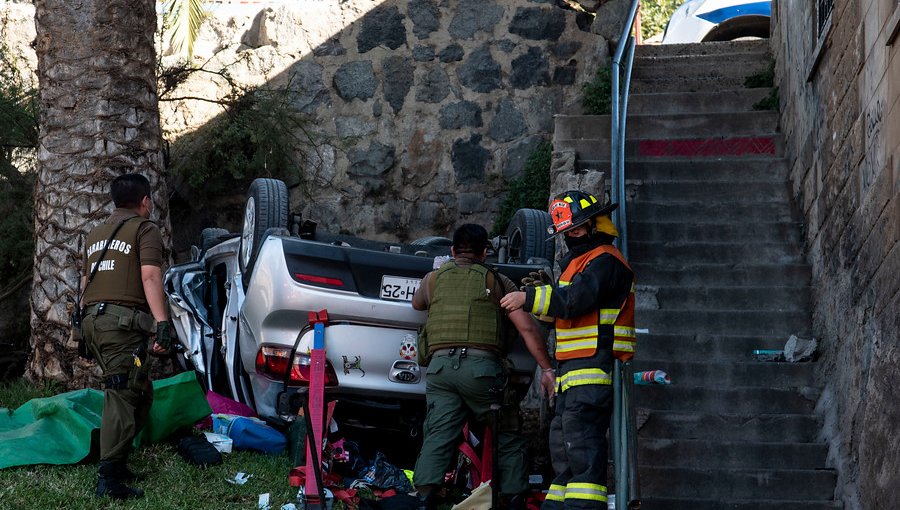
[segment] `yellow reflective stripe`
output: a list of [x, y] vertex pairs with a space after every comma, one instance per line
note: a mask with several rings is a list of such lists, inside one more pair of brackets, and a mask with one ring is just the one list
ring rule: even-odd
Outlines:
[[614, 324], [619, 314], [620, 310], [618, 309], [600, 309], [599, 316], [599, 323], [604, 325], [609, 324]]
[[552, 293], [552, 286], [546, 285], [548, 286], [541, 286], [535, 287], [535, 295], [531, 313], [538, 315], [547, 315], [549, 309], [550, 297]]
[[616, 337], [620, 337], [635, 338], [635, 328], [626, 326], [614, 326], [614, 334]]
[[547, 494], [544, 500], [559, 501], [564, 501], [565, 491], [566, 487], [561, 485], [555, 484], [551, 484]]
[[598, 326], [594, 325], [575, 328], [557, 328], [556, 330], [557, 340], [564, 340], [570, 338], [582, 338], [592, 336], [597, 336], [598, 332]]
[[560, 280], [558, 283], [559, 287], [563, 287], [567, 286], [571, 284], [571, 282], [567, 281]]
[[595, 339], [586, 339], [579, 341], [572, 341], [558, 342], [556, 352], [569, 352], [582, 349], [594, 349], [597, 344]]
[[559, 385], [563, 391], [569, 388], [576, 386], [595, 384], [600, 385], [609, 385], [612, 383], [610, 375], [606, 373], [601, 369], [595, 368], [573, 370], [562, 375], [559, 379]]
[[581, 499], [606, 502], [608, 498], [607, 495], [607, 488], [603, 485], [587, 483], [569, 483], [566, 487], [565, 497], [568, 499]]
[[635, 342], [622, 342], [616, 341], [613, 345], [613, 350], [621, 352], [635, 352]]

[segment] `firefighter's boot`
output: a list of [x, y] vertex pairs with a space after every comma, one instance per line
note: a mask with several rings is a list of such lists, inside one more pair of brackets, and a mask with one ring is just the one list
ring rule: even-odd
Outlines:
[[120, 500], [124, 500], [143, 497], [144, 493], [141, 489], [127, 486], [122, 480], [125, 470], [124, 464], [116, 461], [101, 461], [98, 471], [99, 477], [95, 492], [96, 496], [101, 497], [108, 496], [114, 499]]

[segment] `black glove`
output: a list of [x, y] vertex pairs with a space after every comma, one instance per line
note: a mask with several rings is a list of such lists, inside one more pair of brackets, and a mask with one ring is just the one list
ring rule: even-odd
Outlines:
[[528, 276], [522, 278], [522, 288], [524, 291], [524, 287], [532, 286], [553, 285], [553, 281], [552, 278], [545, 270], [541, 269], [542, 270], [530, 272]]
[[156, 323], [156, 335], [155, 342], [168, 351], [171, 346], [173, 337], [172, 332], [172, 326], [170, 322], [166, 321], [161, 321]]

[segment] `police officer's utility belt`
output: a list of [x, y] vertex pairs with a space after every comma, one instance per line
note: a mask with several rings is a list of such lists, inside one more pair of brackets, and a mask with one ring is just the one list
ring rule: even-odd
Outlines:
[[94, 315], [98, 316], [107, 314], [117, 318], [119, 327], [143, 332], [147, 334], [154, 334], [156, 331], [156, 322], [151, 314], [135, 308], [108, 303], [100, 302], [86, 306], [84, 316]]
[[498, 362], [502, 361], [503, 357], [492, 351], [476, 347], [468, 346], [463, 346], [461, 347], [439, 348], [432, 353], [433, 356], [453, 356], [459, 354], [460, 358], [471, 357], [487, 358]]

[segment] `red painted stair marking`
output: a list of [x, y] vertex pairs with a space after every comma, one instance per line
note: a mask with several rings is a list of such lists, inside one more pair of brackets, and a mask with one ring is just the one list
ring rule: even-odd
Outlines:
[[650, 140], [639, 140], [638, 154], [640, 157], [691, 156], [735, 156], [761, 154], [775, 155], [775, 141], [773, 137], [742, 137], [738, 138], [708, 138], [686, 139]]

